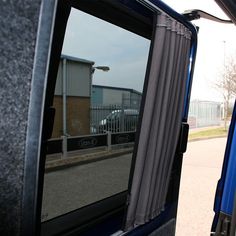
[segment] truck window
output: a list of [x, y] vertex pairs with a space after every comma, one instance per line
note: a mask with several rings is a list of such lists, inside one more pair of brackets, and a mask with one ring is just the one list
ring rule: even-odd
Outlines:
[[[150, 44], [150, 40], [110, 23], [76, 9], [72, 9], [68, 22], [58, 71], [53, 103], [55, 110], [55, 117], [52, 136], [48, 141], [48, 153], [46, 157], [42, 211], [41, 220], [44, 222], [78, 209], [82, 208], [123, 192], [127, 190], [133, 146], [135, 141], [135, 130], [138, 120], [138, 111], [140, 107], [146, 67]], [[136, 115], [131, 114], [134, 110]], [[135, 120], [130, 118], [134, 116]]]

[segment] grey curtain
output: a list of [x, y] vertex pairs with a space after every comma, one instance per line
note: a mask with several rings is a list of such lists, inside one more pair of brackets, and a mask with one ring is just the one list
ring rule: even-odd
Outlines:
[[186, 27], [162, 13], [157, 16], [157, 25], [156, 23], [148, 82], [143, 116], [140, 133], [135, 166], [127, 215], [125, 229], [128, 230], [138, 225], [144, 224], [158, 215], [164, 208], [172, 166], [179, 136], [184, 105], [184, 100], [189, 60], [191, 32]]

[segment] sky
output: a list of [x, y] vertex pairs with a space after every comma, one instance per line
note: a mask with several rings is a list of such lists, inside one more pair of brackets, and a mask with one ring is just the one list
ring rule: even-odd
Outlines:
[[[191, 99], [222, 101], [222, 97], [220, 93], [214, 88], [214, 81], [219, 80], [222, 75], [223, 71], [224, 59], [226, 64], [230, 57], [236, 57], [236, 26], [233, 24], [223, 24], [203, 19], [192, 21], [197, 26], [199, 26], [198, 41], [198, 48], [193, 81], [193, 85], [192, 90]], [[213, 0], [175, 0], [177, 1], [169, 0], [165, 0], [166, 3], [180, 13], [184, 12], [184, 10], [193, 9], [200, 9], [214, 15], [224, 19], [229, 19]]]
[[[93, 84], [132, 88], [142, 92], [143, 83], [150, 44], [150, 41], [118, 27], [73, 9], [70, 16], [63, 47], [63, 54], [65, 54], [81, 58], [94, 61], [96, 66], [104, 65], [110, 67], [110, 71], [106, 72], [96, 70], [93, 77]], [[191, 99], [218, 101], [222, 101], [222, 96], [214, 87], [214, 82], [219, 79], [223, 70], [224, 61], [236, 54], [236, 26], [232, 24], [222, 24], [203, 19], [192, 21], [197, 26], [199, 26], [198, 43], [198, 49], [194, 75]], [[222, 18], [227, 19], [227, 17], [213, 0], [164, 0], [168, 5], [180, 13], [190, 9], [200, 9]]]
[[69, 20], [63, 47], [63, 54], [77, 57], [93, 61], [95, 62], [95, 66], [108, 66], [111, 68], [107, 73], [96, 69], [93, 77], [93, 84], [121, 87], [134, 89], [141, 92], [142, 91], [146, 68], [150, 44], [150, 41], [142, 37], [121, 28], [77, 10], [72, 10]]

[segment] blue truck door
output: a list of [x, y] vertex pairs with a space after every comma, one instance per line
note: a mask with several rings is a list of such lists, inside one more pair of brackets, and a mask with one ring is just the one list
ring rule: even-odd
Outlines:
[[230, 231], [233, 212], [236, 186], [236, 127], [235, 129], [236, 123], [236, 102], [235, 104], [231, 122], [230, 126], [225, 153], [223, 165], [222, 170], [221, 177], [218, 183], [215, 195], [215, 200], [214, 207], [215, 215], [213, 220], [212, 229], [212, 235], [230, 235]]

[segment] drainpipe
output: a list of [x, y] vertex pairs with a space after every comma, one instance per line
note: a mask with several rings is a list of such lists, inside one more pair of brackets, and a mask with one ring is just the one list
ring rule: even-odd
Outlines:
[[66, 65], [67, 61], [64, 57], [63, 62], [63, 66], [62, 68], [63, 72], [62, 76], [63, 88], [63, 121], [63, 134], [62, 139], [63, 137], [62, 144], [62, 150], [63, 154], [62, 157], [65, 158], [67, 157], [67, 105], [67, 86], [66, 69]]

